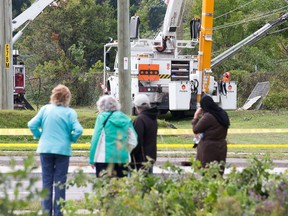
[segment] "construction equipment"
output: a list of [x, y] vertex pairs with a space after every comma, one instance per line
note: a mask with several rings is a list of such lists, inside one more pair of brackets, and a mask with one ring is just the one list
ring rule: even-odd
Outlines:
[[[194, 49], [199, 42], [197, 28], [192, 28], [193, 37], [191, 34], [191, 40], [177, 40], [177, 36], [176, 31], [180, 24], [182, 16], [184, 4], [184, 0], [170, 0], [168, 3], [162, 30], [154, 39], [139, 39], [138, 36], [139, 17], [131, 17], [130, 32], [133, 37], [131, 44], [131, 86], [132, 98], [136, 95], [141, 93], [145, 94], [149, 97], [152, 104], [156, 104], [161, 113], [165, 113], [169, 111], [174, 115], [181, 115], [185, 113], [191, 113], [195, 111], [197, 103], [197, 95], [201, 95], [203, 90], [202, 71], [198, 71], [198, 60], [200, 55], [196, 56], [183, 54], [182, 49]], [[236, 86], [235, 82], [228, 83], [231, 85], [230, 91], [220, 99], [220, 94], [218, 90], [218, 86], [217, 81], [214, 81], [214, 77], [210, 76], [206, 92], [219, 97], [216, 101], [225, 109], [236, 109]], [[112, 73], [107, 71], [107, 63], [105, 57], [113, 47], [117, 47], [117, 42], [109, 43], [104, 46], [104, 78], [106, 86], [112, 95], [119, 99], [118, 84], [118, 78], [117, 57], [114, 66], [114, 70]], [[212, 37], [205, 36], [204, 40], [212, 41]], [[195, 21], [191, 26], [195, 27], [201, 23]], [[211, 1], [208, 3], [204, 0], [203, 5], [209, 5]], [[231, 100], [225, 104], [225, 100]], [[207, 56], [204, 61], [207, 62]], [[209, 72], [208, 68], [204, 70]], [[211, 49], [210, 52], [209, 56], [211, 56]]]
[[[25, 91], [26, 75], [25, 66], [23, 62], [19, 62], [18, 60], [19, 54], [18, 50], [13, 50], [13, 86], [14, 92], [13, 90], [14, 98], [14, 109], [29, 109], [34, 110], [30, 103], [26, 100], [25, 96], [26, 90]], [[27, 9], [15, 18], [12, 21], [12, 31], [15, 31], [24, 24], [25, 24], [23, 28], [20, 30], [13, 36], [12, 43], [15, 43], [22, 35], [24, 30], [46, 7], [51, 4], [54, 0], [39, 0], [34, 3]]]
[[214, 68], [225, 60], [229, 58], [233, 55], [237, 53], [243, 46], [248, 45], [252, 45], [260, 40], [266, 36], [269, 32], [272, 29], [278, 25], [282, 24], [282, 23], [287, 21], [288, 17], [288, 13], [285, 13], [275, 20], [273, 22], [265, 24], [263, 27], [256, 31], [252, 34], [247, 37], [216, 57], [212, 59], [211, 66], [211, 68]]
[[[179, 26], [182, 16], [184, 0], [170, 0], [167, 7], [162, 30], [154, 39], [140, 39], [138, 35], [139, 22], [139, 17], [132, 17], [130, 24], [131, 52], [131, 99], [138, 94], [146, 94], [150, 99], [151, 103], [157, 105], [161, 113], [165, 113], [169, 111], [174, 115], [179, 115], [193, 113], [199, 105], [200, 100], [203, 93], [208, 93], [219, 106], [226, 110], [233, 110], [237, 108], [237, 87], [236, 82], [230, 80], [230, 73], [224, 73], [222, 77], [217, 81], [211, 74], [212, 68], [232, 55], [245, 45], [254, 43], [266, 35], [268, 30], [285, 20], [287, 16], [283, 15], [278, 21], [267, 26], [267, 31], [257, 31], [257, 37], [250, 36], [239, 45], [237, 49], [231, 49], [225, 54], [225, 58], [220, 56], [215, 58], [211, 61], [212, 47], [212, 36], [214, 5], [214, 1], [208, 0], [202, 0], [202, 13], [201, 24], [199, 19], [192, 20], [190, 24], [191, 40], [177, 40], [176, 30]], [[118, 76], [118, 60], [116, 55], [113, 72], [109, 70], [108, 57], [111, 49], [117, 48], [117, 42], [111, 42], [104, 45], [104, 83], [110, 94], [119, 99]], [[199, 42], [199, 48], [198, 55], [187, 55], [187, 50], [192, 50]]]

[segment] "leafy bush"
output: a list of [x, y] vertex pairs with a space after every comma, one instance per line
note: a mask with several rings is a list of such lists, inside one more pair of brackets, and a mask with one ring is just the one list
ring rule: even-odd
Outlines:
[[[261, 161], [254, 157], [242, 172], [236, 172], [235, 168], [223, 179], [219, 174], [219, 164], [210, 164], [209, 168], [204, 170], [199, 168], [199, 164], [193, 162], [193, 167], [194, 173], [185, 173], [180, 169], [168, 163], [166, 168], [175, 173], [160, 176], [149, 175], [143, 171], [137, 173], [132, 170], [131, 177], [116, 179], [110, 179], [106, 177], [98, 179], [81, 173], [75, 173], [75, 179], [68, 183], [70, 186], [75, 185], [82, 186], [83, 182], [92, 184], [94, 192], [85, 194], [85, 201], [78, 208], [88, 209], [92, 215], [161, 215], [228, 215], [286, 215], [288, 210], [287, 206], [288, 202], [288, 197], [284, 195], [288, 193], [288, 187], [285, 175], [275, 175], [270, 173], [269, 170], [272, 166], [272, 161], [268, 159]], [[71, 212], [70, 207], [75, 213], [75, 205], [71, 204], [64, 207], [66, 212]]]
[[[4, 215], [7, 216], [12, 215], [16, 215], [16, 210], [27, 210], [32, 203], [36, 202], [40, 202], [40, 200], [48, 194], [44, 191], [40, 190], [36, 187], [36, 183], [39, 179], [31, 174], [33, 170], [37, 168], [35, 165], [35, 161], [33, 157], [29, 155], [23, 162], [23, 169], [17, 169], [15, 160], [11, 160], [10, 165], [11, 171], [4, 173], [0, 172], [0, 189], [1, 193], [0, 198], [0, 215]], [[37, 215], [40, 211], [40, 206], [39, 209], [33, 210], [33, 212], [24, 215]], [[24, 194], [20, 194], [21, 191], [29, 192]], [[28, 185], [23, 182], [28, 182]]]
[[[253, 216], [272, 215], [283, 216], [288, 214], [288, 180], [285, 174], [273, 174], [269, 171], [272, 167], [272, 161], [268, 158], [259, 161], [256, 157], [250, 159], [247, 167], [241, 172], [236, 171], [234, 166], [231, 172], [223, 178], [219, 174], [220, 165], [216, 163], [211, 163], [207, 169], [201, 169], [198, 162], [192, 162], [193, 173], [188, 173], [177, 167], [167, 163], [165, 168], [170, 171], [168, 174], [156, 175], [149, 174], [144, 171], [137, 172], [131, 170], [131, 176], [119, 179], [106, 177], [99, 178], [86, 174], [81, 170], [74, 173], [67, 183], [68, 188], [72, 186], [81, 187], [92, 186], [91, 192], [84, 193], [84, 200], [66, 200], [63, 210], [68, 215], [77, 215], [78, 209], [85, 209], [91, 215], [172, 215], [194, 215], [198, 216], [211, 215], [222, 215], [220, 216], [241, 215]], [[38, 201], [46, 194], [42, 191], [39, 191], [33, 186], [37, 179], [29, 177], [29, 173], [35, 168], [33, 157], [28, 157], [24, 162], [24, 170], [18, 170], [14, 169], [11, 173], [0, 174], [0, 185], [2, 193], [0, 200], [0, 209], [1, 215], [15, 215], [17, 209], [27, 209], [31, 202]], [[19, 197], [19, 190], [24, 187], [20, 181], [29, 179], [29, 185], [24, 188], [29, 193], [24, 197]], [[13, 198], [9, 197], [8, 191], [13, 181], [17, 182], [14, 189]], [[40, 209], [30, 210], [28, 215], [37, 215]], [[13, 163], [11, 167], [16, 167]]]
[[288, 89], [287, 80], [288, 76], [286, 77], [280, 77], [284, 79], [280, 80], [275, 78], [274, 79], [271, 83], [270, 81], [270, 91], [266, 98], [264, 99], [263, 104], [264, 105], [266, 109], [274, 110], [285, 109], [288, 107]]
[[239, 106], [243, 106], [245, 102], [248, 98], [255, 86], [258, 82], [264, 82], [269, 81], [271, 74], [262, 72], [256, 73], [251, 73], [247, 71], [241, 70], [233, 70], [232, 73], [232, 80], [238, 81], [237, 82], [237, 101], [239, 105]]

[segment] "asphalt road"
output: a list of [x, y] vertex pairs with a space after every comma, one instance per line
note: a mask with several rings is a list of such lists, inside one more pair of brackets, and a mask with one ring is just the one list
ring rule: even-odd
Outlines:
[[[160, 166], [164, 164], [166, 161], [170, 161], [172, 163], [176, 165], [181, 165], [182, 162], [188, 161], [191, 159], [189, 158], [182, 157], [180, 158], [170, 157], [166, 155], [167, 156], [158, 156], [156, 164], [156, 166]], [[8, 166], [10, 161], [13, 159], [15, 160], [17, 165], [22, 165], [24, 160], [25, 156], [0, 156], [0, 167], [3, 166]], [[88, 157], [78, 156], [72, 156], [70, 159], [70, 166], [75, 167], [83, 167], [88, 166]], [[247, 159], [241, 158], [227, 158], [227, 163], [234, 165], [237, 167], [246, 167], [247, 165]], [[273, 160], [274, 167], [277, 168], [288, 168], [288, 160]], [[38, 166], [40, 166], [40, 163], [39, 156], [35, 156]], [[93, 171], [92, 168], [91, 171]]]

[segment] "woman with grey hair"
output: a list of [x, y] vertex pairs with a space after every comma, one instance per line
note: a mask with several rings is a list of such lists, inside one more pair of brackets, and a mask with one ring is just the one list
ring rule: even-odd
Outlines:
[[97, 106], [99, 113], [97, 117], [91, 142], [90, 151], [89, 163], [91, 164], [92, 168], [96, 168], [96, 176], [99, 177], [106, 173], [110, 176], [121, 177], [128, 175], [128, 169], [125, 165], [131, 161], [130, 157], [130, 153], [137, 144], [137, 135], [133, 127], [131, 119], [126, 115], [120, 111], [120, 105], [114, 97], [110, 95], [103, 95], [97, 102]]
[[43, 188], [48, 191], [48, 195], [42, 202], [43, 211], [48, 215], [52, 215], [53, 198], [53, 184], [55, 189], [54, 206], [54, 215], [59, 216], [63, 215], [61, 211], [61, 205], [57, 202], [61, 199], [65, 200], [65, 186], [67, 178], [69, 159], [72, 153], [71, 146], [72, 142], [77, 142], [83, 131], [83, 129], [77, 118], [77, 114], [69, 105], [71, 98], [70, 90], [66, 86], [59, 84], [52, 91], [50, 98], [50, 103], [42, 107], [35, 117], [28, 122], [28, 126], [33, 134], [35, 139], [39, 139], [39, 143], [37, 149], [37, 153], [40, 153], [40, 158], [42, 169], [42, 180]]

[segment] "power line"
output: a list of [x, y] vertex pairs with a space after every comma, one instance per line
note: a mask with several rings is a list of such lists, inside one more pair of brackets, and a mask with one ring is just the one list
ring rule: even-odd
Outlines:
[[273, 11], [272, 11], [262, 14], [255, 16], [251, 19], [246, 20], [238, 21], [215, 27], [213, 28], [216, 29], [220, 29], [232, 26], [241, 24], [246, 23], [260, 19], [262, 19], [272, 15], [276, 13], [278, 13], [285, 8], [287, 8], [288, 6], [287, 6], [280, 8]]
[[247, 3], [232, 10], [219, 16], [214, 18], [214, 20], [215, 20], [229, 14], [239, 9], [244, 7], [249, 4], [255, 1], [256, 0], [253, 0]]
[[246, 20], [239, 21], [219, 26], [213, 28], [213, 30], [216, 30], [225, 28], [230, 27], [236, 25], [247, 23], [253, 21], [265, 18], [277, 13], [282, 12], [282, 10], [288, 7], [288, 6], [287, 6], [277, 9], [274, 10], [266, 13], [255, 16], [253, 18]]
[[269, 33], [269, 35], [278, 33], [283, 31], [287, 29], [288, 29], [288, 27], [282, 29], [280, 29], [271, 33]]

